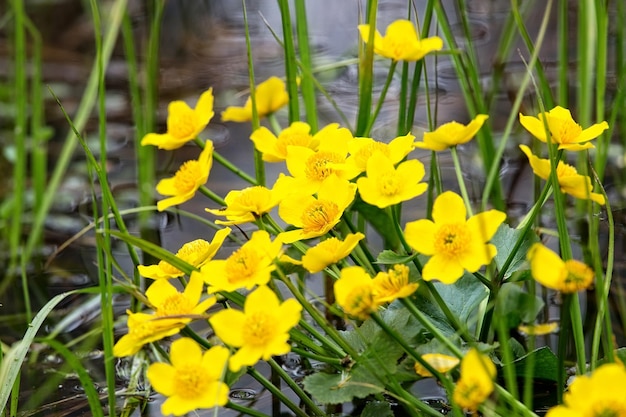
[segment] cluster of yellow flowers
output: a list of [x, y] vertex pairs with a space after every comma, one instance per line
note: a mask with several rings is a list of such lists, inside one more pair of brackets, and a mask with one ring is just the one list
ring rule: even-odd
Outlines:
[[[273, 288], [272, 276], [281, 276], [282, 263], [298, 264], [312, 274], [325, 270], [337, 278], [334, 284], [335, 301], [347, 316], [363, 321], [394, 300], [411, 296], [419, 286], [406, 264], [395, 264], [385, 272], [354, 265], [348, 260], [367, 239], [361, 231], [339, 232], [337, 227], [356, 199], [390, 212], [398, 205], [426, 192], [424, 163], [409, 156], [416, 147], [441, 152], [470, 141], [489, 118], [481, 113], [466, 125], [451, 121], [417, 139], [409, 133], [386, 142], [366, 137], [354, 137], [349, 130], [333, 122], [314, 133], [306, 122], [297, 121], [276, 133], [263, 126], [253, 132], [250, 138], [266, 163], [284, 163], [286, 169], [270, 188], [256, 183], [245, 189], [231, 191], [224, 197], [224, 208], [205, 210], [218, 218], [214, 223], [227, 226], [253, 222], [260, 228], [226, 259], [213, 259], [231, 230], [227, 227], [216, 232], [212, 242], [198, 240], [184, 245], [176, 255], [194, 268], [182, 293], [168, 281], [186, 274], [163, 260], [157, 265], [139, 266], [140, 275], [154, 280], [144, 295], [153, 314], [128, 312], [128, 333], [115, 344], [115, 356], [131, 356], [148, 343], [176, 334], [193, 319], [207, 320], [223, 345], [211, 346], [205, 353], [193, 339], [181, 338], [172, 343], [169, 363], [152, 364], [147, 373], [153, 388], [167, 397], [162, 413], [181, 415], [194, 409], [226, 405], [228, 388], [223, 382], [227, 370], [233, 372], [290, 351], [290, 331], [300, 322], [302, 306], [296, 299], [280, 300]], [[497, 209], [472, 214], [460, 195], [448, 190], [435, 198], [431, 218], [409, 221], [399, 233], [412, 250], [429, 258], [420, 272], [422, 280], [453, 284], [467, 272], [473, 273], [492, 262], [498, 250], [490, 241], [507, 216]], [[213, 117], [213, 94], [211, 88], [202, 94], [194, 110], [180, 100], [169, 105], [166, 134], [147, 134], [140, 143], [171, 151], [198, 137]], [[594, 147], [588, 142], [608, 128], [606, 121], [583, 130], [561, 106], [535, 117], [520, 115], [520, 123], [542, 142], [557, 143], [560, 149], [575, 151]], [[531, 273], [540, 284], [568, 293], [586, 288], [593, 280], [593, 272], [582, 262], [562, 259], [540, 243], [527, 252]], [[208, 181], [214, 155], [213, 142], [196, 140], [203, 148], [197, 160], [186, 161], [172, 178], [162, 179], [156, 190], [167, 198], [158, 202], [158, 211], [189, 201]], [[496, 367], [488, 356], [472, 348], [463, 356], [453, 401], [464, 409], [475, 410], [493, 393]], [[374, 52], [394, 60], [418, 60], [444, 46], [438, 37], [419, 40], [411, 22], [403, 20], [391, 23], [384, 38], [378, 31], [373, 36]], [[575, 197], [605, 204], [603, 195], [592, 192], [591, 178], [578, 174], [574, 168], [560, 161], [556, 169], [560, 190]], [[274, 76], [256, 87], [255, 106], [260, 118], [272, 114], [289, 101], [284, 83]], [[215, 293], [229, 293], [247, 290], [242, 310], [224, 309], [207, 316], [207, 310], [216, 302]], [[537, 157], [525, 145], [520, 146], [536, 175], [548, 181], [554, 161]], [[459, 358], [429, 353], [422, 359], [439, 372], [447, 372], [459, 365]], [[221, 114], [224, 121], [251, 121], [253, 100], [248, 99], [244, 107], [229, 107]], [[285, 255], [285, 245], [294, 245], [301, 259]], [[358, 27], [364, 42], [371, 38], [368, 24]], [[415, 372], [425, 376], [433, 375], [418, 363]], [[274, 210], [287, 228], [280, 227], [272, 216]], [[207, 296], [202, 299], [203, 285], [207, 286]]]

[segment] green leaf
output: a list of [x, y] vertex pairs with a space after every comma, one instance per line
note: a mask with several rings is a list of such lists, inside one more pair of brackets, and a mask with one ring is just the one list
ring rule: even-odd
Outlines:
[[418, 254], [410, 255], [411, 256], [404, 255], [400, 255], [395, 252], [391, 250], [383, 250], [378, 256], [376, 262], [378, 264], [389, 264], [393, 265], [398, 264], [406, 264], [412, 261]]
[[522, 323], [532, 323], [540, 312], [544, 305], [544, 301], [540, 297], [531, 295], [526, 292], [518, 285], [514, 283], [504, 283], [501, 288], [497, 298], [494, 315], [496, 320], [504, 320], [508, 329], [516, 327]]
[[[497, 247], [497, 253], [494, 259], [499, 270], [502, 270], [508, 258], [511, 257], [511, 260], [506, 270], [505, 277], [509, 277], [512, 273], [521, 269], [528, 269], [524, 266], [526, 259], [526, 254], [531, 245], [539, 240], [534, 233], [528, 233], [523, 237], [523, 231], [512, 228], [506, 224], [502, 224], [498, 229], [496, 233], [493, 237], [490, 242]], [[520, 241], [519, 246], [516, 248], [518, 241]]]
[[393, 417], [394, 415], [391, 409], [391, 406], [389, 402], [377, 401], [372, 401], [367, 404], [364, 408], [361, 414], [361, 417]]
[[344, 372], [339, 374], [316, 373], [305, 377], [303, 381], [304, 387], [319, 403], [326, 404], [339, 404], [352, 401], [355, 398], [363, 398], [369, 395], [382, 392], [385, 388], [374, 383], [375, 379], [365, 380], [365, 374], [362, 373], [355, 378], [353, 372]]
[[[478, 306], [487, 295], [487, 290], [481, 282], [474, 276], [466, 273], [463, 277], [453, 284], [444, 284], [436, 281], [433, 285], [452, 313], [459, 319], [461, 323], [466, 323], [469, 329], [476, 323], [470, 322], [475, 316], [475, 311]], [[423, 312], [430, 317], [434, 325], [445, 334], [451, 336], [455, 335], [455, 330], [437, 304], [430, 296], [427, 292], [422, 292], [425, 297], [419, 297], [416, 302], [416, 306]]]
[[[545, 346], [533, 351], [513, 362], [515, 369], [516, 375], [521, 378], [528, 377], [557, 381], [558, 369], [558, 359], [555, 354], [551, 351], [549, 347]], [[528, 361], [532, 358], [534, 362], [533, 368], [531, 373], [527, 372], [527, 367]]]

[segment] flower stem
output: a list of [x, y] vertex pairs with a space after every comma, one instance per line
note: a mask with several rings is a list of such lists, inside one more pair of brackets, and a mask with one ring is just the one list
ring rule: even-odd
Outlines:
[[273, 358], [267, 361], [271, 367], [273, 372], [280, 376], [294, 392], [306, 406], [308, 412], [309, 412], [314, 416], [325, 416], [325, 414], [313, 401], [308, 394], [306, 394], [303, 390], [289, 375]]
[[473, 216], [472, 206], [470, 202], [468, 193], [463, 179], [462, 172], [456, 146], [450, 148], [456, 175], [460, 191], [466, 206], [467, 212], [469, 217]]
[[[290, 398], [283, 393], [279, 387], [277, 387], [273, 384], [264, 376], [258, 371], [255, 368], [249, 367], [247, 371], [250, 376], [251, 376], [267, 389], [274, 396], [283, 404], [287, 407], [298, 417], [311, 417], [307, 413], [295, 404], [294, 404]], [[324, 416], [323, 412], [320, 416]]]
[[282, 129], [274, 113], [271, 113], [267, 115], [267, 119], [269, 122], [274, 134], [278, 136], [282, 130]]
[[270, 417], [268, 415], [256, 410], [252, 408], [246, 407], [236, 403], [229, 401], [225, 406], [225, 408], [228, 408], [236, 411], [240, 413], [240, 415], [243, 415], [255, 417]]
[[211, 199], [213, 201], [222, 206], [226, 206], [226, 204], [224, 200], [218, 195], [205, 186], [203, 185], [201, 186], [200, 186], [198, 190], [204, 195]]
[[393, 77], [397, 63], [397, 61], [392, 61], [389, 70], [386, 81], [381, 92], [381, 94], [373, 114], [370, 117], [367, 124], [362, 136], [367, 136], [369, 135], [381, 109], [383, 104], [389, 87], [393, 78]]

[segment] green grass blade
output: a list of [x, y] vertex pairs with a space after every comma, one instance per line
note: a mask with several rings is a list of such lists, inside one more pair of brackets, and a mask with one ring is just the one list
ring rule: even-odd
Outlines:
[[311, 127], [312, 132], [318, 131], [318, 124], [315, 87], [311, 74], [312, 64], [312, 60], [309, 41], [307, 17], [305, 4], [304, 0], [296, 0], [295, 5], [296, 25], [298, 44], [298, 48], [300, 56], [299, 62], [301, 66], [310, 70], [308, 71], [303, 71], [301, 78], [300, 84], [306, 115], [307, 122]]
[[35, 315], [21, 341], [17, 342], [5, 356], [0, 369], [0, 413], [4, 412], [9, 397], [12, 389], [32, 342], [43, 323], [46, 318], [55, 307], [68, 296], [79, 293], [79, 291], [71, 291], [69, 292], [60, 294], [54, 297], [44, 305], [40, 311]]
[[373, 64], [374, 60], [373, 43], [376, 27], [377, 7], [378, 3], [377, 0], [368, 0], [368, 11], [366, 19], [370, 27], [369, 38], [362, 47], [359, 48], [359, 107], [357, 115], [356, 131], [355, 136], [362, 136], [366, 130], [370, 117], [372, 101], [373, 81]]
[[300, 120], [298, 93], [296, 54], [293, 36], [292, 22], [289, 6], [289, 0], [278, 0], [281, 17], [283, 35], [286, 81], [289, 98], [289, 123]]

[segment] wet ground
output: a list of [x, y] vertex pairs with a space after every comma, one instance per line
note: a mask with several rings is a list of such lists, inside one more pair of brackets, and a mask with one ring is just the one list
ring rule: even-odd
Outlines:
[[[216, 116], [202, 136], [214, 140], [217, 151], [241, 168], [252, 172], [250, 129], [247, 124], [221, 123], [218, 115], [227, 105], [241, 105], [245, 99], [248, 81], [243, 19], [240, 2], [229, 0], [179, 0], [166, 2], [161, 43], [161, 64], [159, 88], [158, 132], [164, 129], [167, 103], [175, 99], [194, 101], [208, 87], [214, 87]], [[48, 2], [28, 2], [27, 11], [41, 32], [44, 40], [43, 59], [43, 79], [56, 93], [69, 113], [73, 114], [81, 97], [94, 55], [94, 49], [90, 15], [80, 0], [55, 0]], [[109, 143], [109, 175], [114, 194], [124, 207], [137, 206], [134, 149], [136, 140], [128, 92], [128, 77], [123, 48], [119, 44], [107, 69], [107, 120]], [[357, 1], [316, 0], [307, 3], [310, 35], [315, 65], [322, 65], [357, 57], [359, 10]], [[46, 225], [46, 246], [40, 250], [45, 257], [89, 223], [90, 188], [82, 153], [78, 148]], [[93, 238], [88, 234], [55, 257], [44, 273], [34, 276], [33, 295], [35, 309], [55, 294], [95, 284]], [[482, 84], [492, 86], [493, 57], [511, 4], [508, 0], [468, 0], [467, 4], [473, 42], [477, 49]], [[257, 0], [248, 5], [253, 56], [257, 80], [284, 73], [281, 48], [276, 43], [265, 22], [280, 33], [280, 16], [275, 1]], [[453, 67], [446, 56], [429, 59], [429, 86], [433, 95], [438, 124], [452, 120], [467, 122], [467, 111]], [[59, 371], [58, 357], [43, 355], [43, 361], [30, 369], [33, 375], [58, 375], [58, 383], [50, 387], [60, 395], [52, 395], [38, 415], [84, 415], [85, 403], [77, 381]], [[357, 109], [357, 65], [348, 65], [320, 73], [319, 79], [350, 120], [354, 120]], [[506, 156], [502, 176], [512, 213], [526, 213], [531, 199], [523, 162], [513, 148]], [[525, 70], [516, 51], [510, 58], [497, 93], [490, 120], [496, 132], [503, 127], [519, 81]], [[206, 236], [193, 220], [164, 215], [156, 219], [163, 246], [174, 252], [185, 242]], [[20, 304], [21, 292], [17, 284], [5, 297], [5, 315], [1, 319], [3, 342], [9, 343], [23, 333], [23, 308]], [[85, 299], [77, 296], [63, 304], [52, 316], [61, 318], [79, 307], [83, 309], [73, 325], [66, 329], [68, 341], [98, 317], [98, 304], [85, 308]], [[381, 118], [371, 134], [380, 141], [394, 138], [399, 85], [396, 80], [391, 86]], [[52, 97], [46, 96], [46, 122], [53, 129], [49, 161], [52, 167], [68, 128], [66, 121]], [[195, 147], [189, 146], [171, 153], [159, 153], [159, 176], [169, 175], [182, 162], [197, 155]], [[245, 184], [215, 163], [207, 186], [221, 195]], [[259, 409], [271, 410], [270, 396], [261, 394], [251, 381], [243, 379], [233, 392], [245, 405], [257, 400]], [[481, 167], [474, 160], [475, 150], [471, 144], [462, 150], [465, 173], [477, 197], [482, 189]], [[379, 27], [406, 15], [406, 0], [380, 0]], [[556, 77], [555, 19], [541, 54], [548, 77]], [[145, 44], [146, 14], [140, 1], [130, 1], [132, 23], [140, 46]], [[0, 30], [0, 83], [10, 75], [11, 61], [9, 38]], [[318, 104], [322, 124], [341, 121], [332, 106], [321, 97]], [[426, 104], [421, 98], [412, 132], [418, 137], [427, 127]], [[10, 147], [11, 112], [0, 112], [0, 140]], [[538, 7], [528, 13], [527, 23], [531, 38], [536, 33], [543, 10]], [[205, 216], [204, 208], [210, 204], [201, 196], [183, 205], [186, 210]], [[451, 161], [445, 155], [441, 160], [444, 177], [453, 178]], [[25, 382], [23, 394], [25, 400], [31, 399], [39, 385], [30, 386]], [[457, 22], [453, 1], [445, 1], [446, 9], [452, 22]], [[88, 124], [86, 136], [97, 135], [97, 121], [94, 117]], [[86, 354], [97, 369], [99, 354], [96, 350]], [[386, 69], [381, 65], [376, 74], [380, 79], [379, 90], [386, 76]], [[158, 416], [158, 406], [150, 406], [145, 415]], [[530, 139], [519, 129], [515, 134], [519, 141]], [[287, 365], [296, 374], [302, 370], [290, 361]], [[620, 227], [618, 237], [621, 246], [626, 235]], [[529, 55], [519, 40], [518, 47], [524, 57]], [[457, 23], [459, 45], [463, 45], [461, 29]], [[424, 0], [416, 1], [417, 10], [423, 10]], [[417, 205], [407, 209], [419, 212], [424, 208]], [[122, 258], [122, 263], [130, 270], [132, 263]], [[426, 162], [429, 153], [416, 154]], [[125, 301], [120, 301], [119, 311], [125, 310]], [[270, 181], [277, 173], [268, 170]], [[10, 103], [1, 103], [5, 109], [10, 109]], [[278, 117], [285, 126], [285, 114]], [[60, 401], [54, 408], [50, 401]]]

